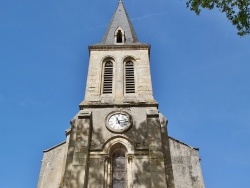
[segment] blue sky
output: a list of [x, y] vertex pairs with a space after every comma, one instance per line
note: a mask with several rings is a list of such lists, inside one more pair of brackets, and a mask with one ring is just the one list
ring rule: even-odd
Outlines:
[[[168, 128], [170, 136], [180, 140], [194, 147], [200, 148], [201, 163], [206, 187], [211, 188], [249, 188], [250, 150], [250, 53], [250, 37], [240, 37], [236, 35], [236, 30], [225, 17], [216, 10], [210, 11], [203, 11], [199, 17], [188, 10], [183, 0], [123, 0], [136, 31], [140, 41], [151, 44], [151, 71], [155, 98], [160, 104], [159, 109], [169, 120]], [[65, 140], [64, 132], [69, 126], [69, 122], [78, 111], [78, 104], [83, 100], [88, 66], [88, 45], [99, 43], [116, 8], [118, 0], [109, 0], [105, 1], [95, 0], [14, 0], [8, 1], [0, 0], [0, 120], [1, 134], [0, 138], [1, 148], [0, 188], [34, 188], [37, 184], [43, 151]]]

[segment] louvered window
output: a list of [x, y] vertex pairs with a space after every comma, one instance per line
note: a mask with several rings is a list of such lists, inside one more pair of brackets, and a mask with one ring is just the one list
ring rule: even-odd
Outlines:
[[135, 93], [135, 83], [134, 79], [135, 81], [134, 76], [134, 65], [132, 61], [128, 61], [127, 63], [126, 61], [125, 68], [125, 87], [126, 93]]
[[103, 85], [103, 94], [107, 94], [112, 93], [112, 89], [113, 75], [113, 63], [110, 61], [109, 61], [105, 63], [104, 70]]

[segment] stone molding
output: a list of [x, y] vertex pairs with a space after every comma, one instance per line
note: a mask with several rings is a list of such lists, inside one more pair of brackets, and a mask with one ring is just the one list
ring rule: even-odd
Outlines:
[[154, 107], [158, 108], [158, 103], [155, 101], [151, 103], [147, 102], [139, 102], [135, 103], [133, 102], [125, 104], [127, 103], [102, 103], [99, 101], [86, 101], [82, 102], [79, 106], [80, 110], [83, 110], [85, 108], [105, 108], [110, 107], [108, 108], [117, 107], [124, 107], [122, 108], [129, 107], [134, 107], [136, 105], [140, 107]]
[[93, 45], [88, 47], [90, 52], [91, 50], [100, 51], [104, 51], [117, 50], [121, 51], [119, 50], [149, 50], [150, 52], [150, 47], [152, 47], [148, 44], [136, 44], [132, 45]]

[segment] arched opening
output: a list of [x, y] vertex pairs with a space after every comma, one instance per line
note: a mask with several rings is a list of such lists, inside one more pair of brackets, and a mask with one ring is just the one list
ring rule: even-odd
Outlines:
[[112, 93], [113, 77], [113, 63], [111, 61], [107, 61], [104, 66], [103, 75], [103, 94], [110, 94]]
[[118, 27], [117, 28], [114, 33], [114, 44], [124, 44], [126, 39], [125, 36], [125, 32], [120, 26]]
[[125, 64], [125, 92], [128, 93], [135, 93], [135, 85], [134, 70], [134, 64], [133, 62], [129, 60], [129, 62], [128, 60]]
[[121, 30], [118, 30], [116, 38], [117, 39], [116, 43], [123, 43], [123, 39], [122, 32]]
[[106, 143], [103, 149], [104, 155], [104, 188], [123, 188], [132, 187], [133, 183], [133, 175], [132, 170], [133, 162], [134, 150], [134, 146], [131, 142], [126, 139], [122, 138], [118, 137], [120, 138], [115, 138], [108, 141]]
[[127, 164], [126, 155], [126, 151], [124, 148], [120, 147], [115, 149], [112, 155], [112, 188], [126, 188], [127, 186]]

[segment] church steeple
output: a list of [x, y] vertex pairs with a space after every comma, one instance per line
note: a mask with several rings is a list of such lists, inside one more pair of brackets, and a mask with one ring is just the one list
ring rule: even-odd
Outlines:
[[132, 24], [121, 0], [120, 0], [116, 10], [112, 18], [101, 43], [96, 44], [89, 46], [90, 58], [88, 74], [84, 100], [80, 105], [80, 110], [86, 106], [84, 105], [107, 104], [111, 105], [118, 104], [125, 104], [144, 103], [157, 105], [157, 104], [153, 97], [149, 62], [150, 48], [149, 44], [138, 42], [138, 39]]
[[107, 45], [120, 44], [131, 44], [138, 43], [138, 39], [132, 24], [127, 13], [122, 1], [123, 0], [119, 0], [119, 2], [116, 10], [111, 20], [104, 36], [103, 37], [101, 44]]
[[198, 154], [197, 150], [167, 135], [167, 120], [158, 110], [158, 104], [153, 97], [150, 69], [150, 45], [138, 42], [136, 34], [121, 0], [119, 1], [117, 9], [113, 16], [101, 43], [89, 46], [89, 64], [85, 95], [84, 99], [80, 105], [80, 110], [71, 121], [70, 127], [66, 132], [66, 141], [44, 152], [38, 188], [96, 188], [138, 187], [157, 188], [173, 188], [177, 187], [194, 188], [204, 188]]

